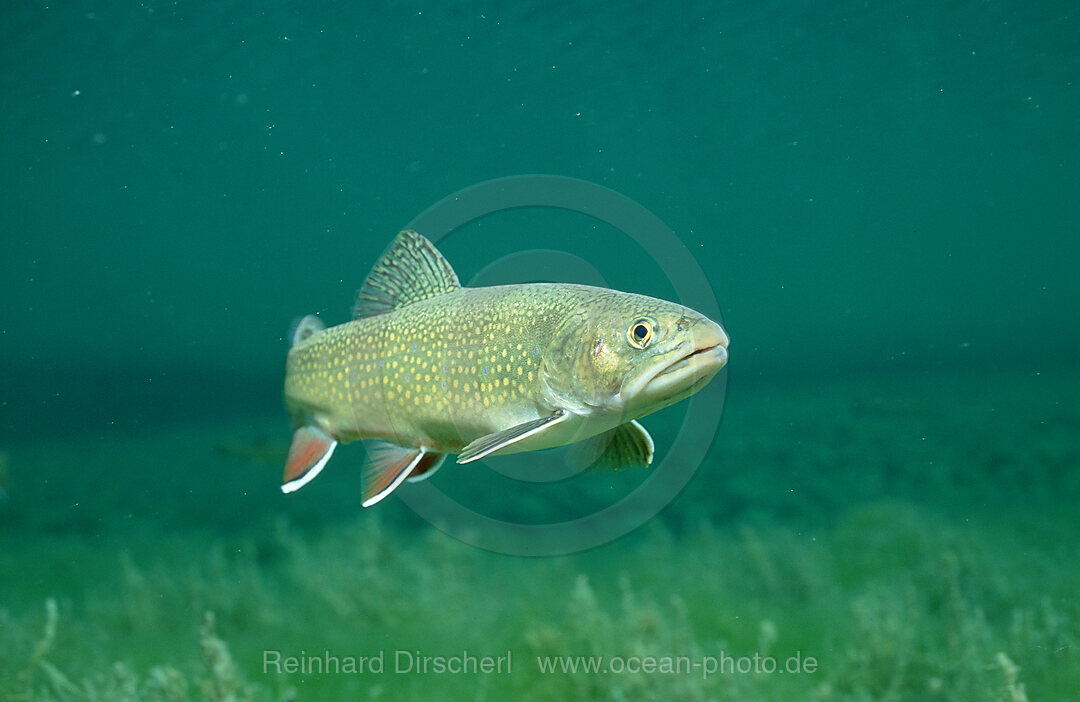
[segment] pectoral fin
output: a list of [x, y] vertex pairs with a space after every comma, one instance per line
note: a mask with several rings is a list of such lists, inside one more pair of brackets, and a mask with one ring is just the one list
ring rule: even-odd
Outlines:
[[458, 456], [457, 463], [462, 464], [482, 458], [503, 448], [540, 432], [547, 430], [568, 418], [569, 414], [563, 410], [559, 409], [549, 415], [517, 425], [502, 431], [480, 437], [466, 446]]
[[646, 429], [636, 421], [630, 421], [605, 432], [573, 445], [571, 460], [582, 467], [619, 470], [632, 467], [645, 467], [651, 463], [654, 451], [654, 443]]
[[318, 428], [310, 426], [302, 426], [295, 431], [286, 462], [281, 489], [286, 493], [294, 492], [315, 478], [329, 460], [337, 444], [336, 440]]
[[396, 489], [401, 483], [412, 475], [427, 477], [439, 467], [446, 455], [432, 452], [424, 447], [412, 448], [399, 446], [389, 442], [372, 440], [364, 442], [369, 454], [369, 462], [365, 469], [362, 482], [362, 506], [367, 507], [377, 503]]

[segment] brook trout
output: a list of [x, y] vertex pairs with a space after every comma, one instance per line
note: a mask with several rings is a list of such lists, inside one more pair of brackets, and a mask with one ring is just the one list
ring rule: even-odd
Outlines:
[[285, 378], [285, 399], [296, 426], [285, 468], [282, 491], [293, 492], [308, 483], [324, 468], [338, 443], [364, 440], [370, 458], [362, 480], [362, 506], [374, 505], [404, 482], [428, 479], [451, 453], [463, 464], [488, 456], [543, 449], [583, 441], [588, 461], [617, 468], [650, 464], [654, 442], [637, 419], [698, 392], [727, 362], [728, 337], [720, 325], [681, 305], [645, 296], [574, 284], [527, 284], [471, 288], [461, 286], [451, 266], [430, 241], [415, 232], [403, 230], [377, 262], [357, 295], [352, 321], [327, 329], [315, 315], [303, 318], [293, 331]]

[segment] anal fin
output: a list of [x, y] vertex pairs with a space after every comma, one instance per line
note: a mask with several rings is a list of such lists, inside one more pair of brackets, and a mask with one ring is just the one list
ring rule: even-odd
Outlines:
[[294, 492], [313, 480], [328, 462], [337, 444], [336, 440], [318, 428], [310, 426], [302, 426], [295, 431], [286, 462], [281, 489], [286, 493]]

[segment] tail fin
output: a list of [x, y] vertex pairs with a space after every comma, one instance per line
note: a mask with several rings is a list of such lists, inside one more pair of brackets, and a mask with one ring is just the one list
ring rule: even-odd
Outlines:
[[325, 324], [315, 315], [308, 315], [301, 318], [295, 319], [291, 324], [288, 336], [290, 340], [290, 345], [294, 346], [315, 334], [325, 329]]

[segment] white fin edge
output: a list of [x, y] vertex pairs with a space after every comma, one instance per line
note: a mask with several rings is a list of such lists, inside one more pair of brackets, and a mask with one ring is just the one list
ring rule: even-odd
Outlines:
[[649, 432], [636, 420], [632, 420], [630, 423], [636, 426], [646, 438], [648, 447], [647, 460], [646, 467], [652, 464], [655, 452], [655, 444]]
[[445, 462], [446, 458], [446, 454], [442, 454], [441, 458], [429, 469], [417, 476], [409, 476], [405, 481], [411, 483], [421, 482], [430, 478], [440, 469]]
[[[457, 464], [466, 464], [485, 457], [513, 444], [517, 443], [542, 431], [565, 421], [571, 417], [570, 413], [561, 409], [557, 409], [550, 415], [515, 426], [503, 431], [480, 437], [466, 446], [458, 456]], [[473, 454], [468, 453], [475, 445], [491, 441], [497, 436], [510, 434], [510, 438], [488, 445], [482, 450]], [[518, 428], [527, 425], [536, 425], [518, 434], [513, 434]]]
[[381, 491], [361, 503], [364, 508], [374, 505], [393, 492], [401, 483], [405, 481], [424, 455], [429, 452], [421, 446], [417, 454], [405, 469], [401, 471], [394, 481]]
[[314, 466], [297, 479], [281, 485], [282, 492], [288, 494], [296, 491], [303, 487], [314, 479], [323, 469], [330, 459], [338, 443], [335, 439], [328, 449]]

